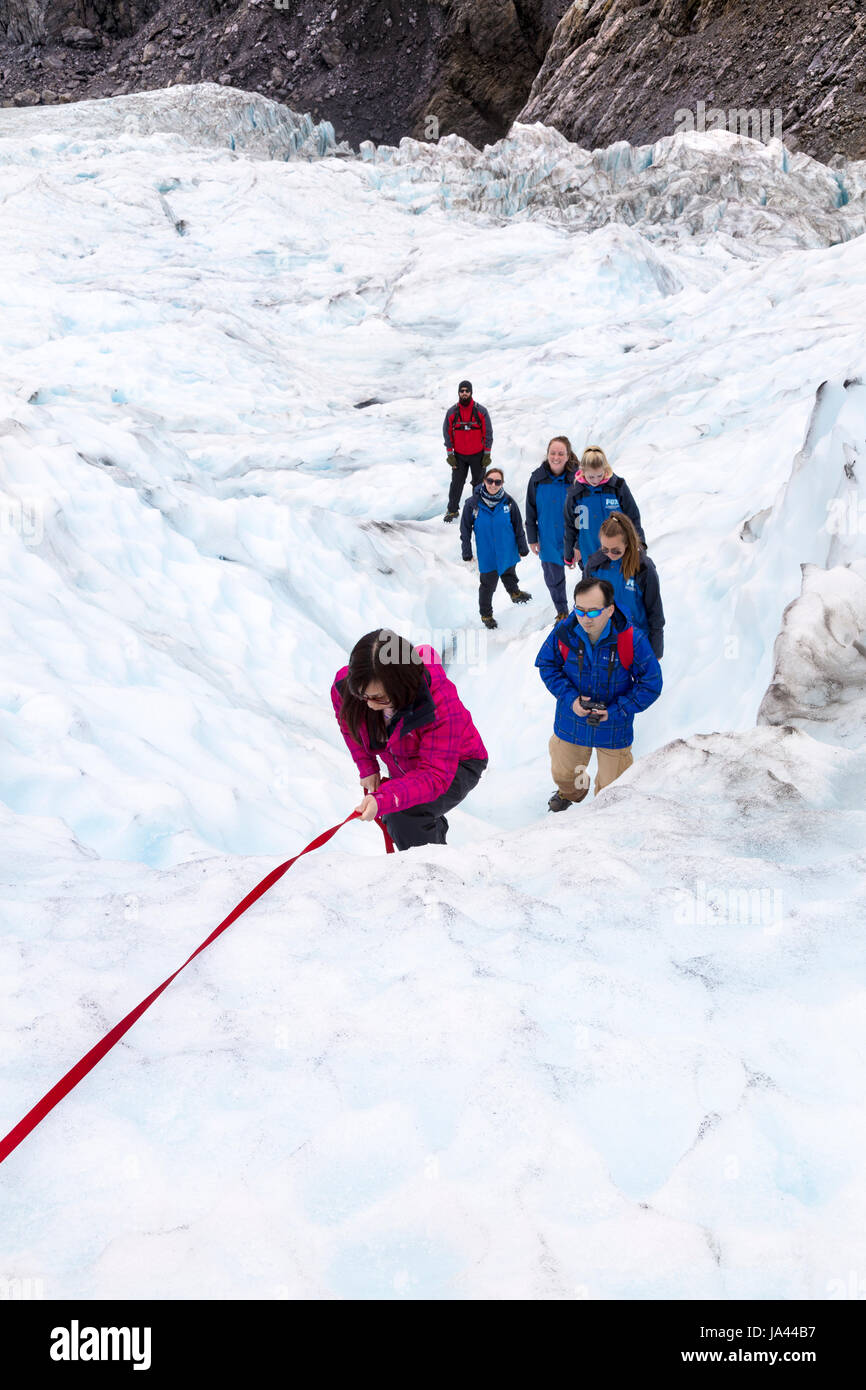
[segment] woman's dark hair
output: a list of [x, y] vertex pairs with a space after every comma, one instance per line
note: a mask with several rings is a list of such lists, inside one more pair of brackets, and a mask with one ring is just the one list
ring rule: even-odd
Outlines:
[[596, 577], [584, 577], [576, 584], [573, 597], [575, 601], [583, 594], [594, 588], [600, 588], [604, 596], [604, 608], [614, 604], [615, 598], [614, 589], [611, 583], [604, 579]]
[[414, 703], [425, 679], [425, 668], [421, 656], [408, 640], [387, 629], [380, 629], [365, 635], [356, 643], [350, 655], [339, 715], [353, 737], [357, 740], [362, 726], [366, 727], [371, 745], [385, 742], [385, 721], [381, 710], [369, 705], [362, 697], [372, 681], [380, 682], [394, 710], [404, 710]]

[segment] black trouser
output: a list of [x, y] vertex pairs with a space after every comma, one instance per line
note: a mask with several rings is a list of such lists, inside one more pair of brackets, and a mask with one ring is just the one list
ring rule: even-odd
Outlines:
[[566, 595], [565, 569], [562, 563], [542, 561], [542, 568], [545, 581], [554, 604], [558, 612], [567, 612], [569, 607]]
[[487, 759], [468, 759], [460, 761], [454, 779], [446, 791], [432, 802], [411, 807], [405, 810], [387, 814], [382, 817], [398, 851], [431, 843], [445, 844], [448, 823], [444, 813], [454, 808], [475, 787], [487, 765]]
[[482, 467], [483, 451], [476, 454], [468, 455], [455, 454], [456, 460], [456, 467], [452, 470], [452, 474], [447, 507], [449, 511], [456, 512], [459, 508], [461, 498], [467, 475], [470, 469], [472, 486], [476, 486], [482, 481]]
[[513, 594], [519, 592], [519, 585], [517, 579], [515, 566], [511, 566], [500, 575], [496, 570], [488, 571], [480, 574], [479, 603], [480, 612], [482, 616], [492, 616], [492, 598], [500, 578], [508, 593]]

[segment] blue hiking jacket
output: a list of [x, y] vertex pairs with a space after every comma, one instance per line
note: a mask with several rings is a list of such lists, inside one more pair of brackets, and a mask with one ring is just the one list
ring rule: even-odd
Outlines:
[[485, 490], [483, 481], [473, 491], [464, 504], [460, 529], [463, 560], [472, 560], [472, 535], [474, 530], [476, 551], [479, 573], [495, 572], [501, 574], [517, 563], [519, 557], [527, 555], [528, 551], [521, 514], [515, 501], [506, 492], [494, 508], [486, 506], [479, 495]]
[[615, 603], [632, 623], [646, 633], [655, 656], [660, 659], [664, 650], [664, 616], [657, 570], [653, 561], [642, 552], [639, 573], [627, 582], [622, 575], [622, 561], [609, 559], [599, 550], [584, 561], [584, 577], [596, 577], [609, 581], [613, 586]]
[[[633, 745], [633, 715], [647, 708], [658, 698], [662, 688], [661, 668], [645, 634], [630, 625], [621, 611], [616, 607], [606, 632], [593, 647], [573, 612], [553, 629], [540, 649], [535, 663], [545, 684], [557, 700], [553, 731], [560, 739], [584, 747], [623, 749]], [[586, 718], [575, 715], [572, 705], [578, 695], [603, 701], [608, 709], [608, 719], [596, 726], [588, 725]], [[621, 644], [627, 654], [630, 632], [633, 651], [631, 665], [624, 665], [620, 655], [618, 639], [623, 633]]]
[[615, 474], [596, 486], [575, 480], [567, 494], [564, 512], [564, 559], [571, 562], [575, 546], [580, 550], [582, 567], [600, 546], [599, 530], [602, 523], [613, 513], [619, 511], [625, 514], [634, 524], [642, 544], [647, 545], [638, 508], [625, 480]]
[[563, 565], [564, 525], [564, 511], [567, 494], [574, 481], [574, 471], [568, 468], [559, 476], [553, 475], [546, 461], [531, 474], [527, 488], [525, 513], [527, 538], [530, 544], [539, 543], [540, 549], [539, 554], [541, 561], [559, 565]]

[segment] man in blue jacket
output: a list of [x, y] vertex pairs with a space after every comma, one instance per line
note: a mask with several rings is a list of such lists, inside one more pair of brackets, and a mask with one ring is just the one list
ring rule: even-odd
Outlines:
[[584, 799], [590, 789], [587, 768], [594, 748], [597, 754], [596, 795], [632, 765], [633, 717], [656, 701], [662, 689], [662, 671], [645, 634], [631, 627], [614, 602], [613, 587], [605, 580], [586, 577], [576, 585], [574, 612], [554, 628], [540, 650], [535, 663], [546, 686], [557, 698], [553, 735], [549, 743], [552, 773], [557, 789], [548, 802], [549, 810], [560, 811]]

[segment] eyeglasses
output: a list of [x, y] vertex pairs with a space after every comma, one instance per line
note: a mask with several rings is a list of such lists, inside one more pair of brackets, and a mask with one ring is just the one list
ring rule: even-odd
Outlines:
[[503, 477], [496, 477], [488, 476], [485, 480], [486, 483], [491, 483], [498, 486], [503, 483]]
[[574, 612], [580, 617], [594, 619], [598, 617], [604, 612], [604, 608], [583, 609], [575, 605], [574, 608]]
[[603, 554], [609, 558], [621, 558], [624, 554], [624, 548], [617, 548], [601, 546]]
[[389, 703], [389, 698], [387, 694], [379, 695], [371, 695], [350, 686], [350, 692], [355, 698], [370, 704], [385, 705]]

